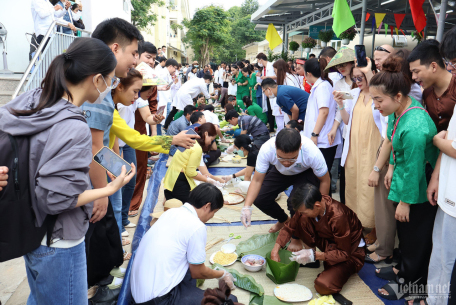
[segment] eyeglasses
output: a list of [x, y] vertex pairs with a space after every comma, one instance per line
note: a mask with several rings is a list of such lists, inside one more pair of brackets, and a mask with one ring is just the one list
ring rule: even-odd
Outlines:
[[362, 82], [364, 80], [364, 76], [359, 76], [361, 77], [355, 77], [351, 78], [353, 82]]
[[377, 51], [381, 51], [389, 53], [391, 53], [391, 52], [380, 46], [378, 46], [373, 50]]
[[347, 62], [334, 66], [335, 69], [345, 68], [348, 64], [348, 62]]
[[456, 64], [455, 64], [448, 60], [444, 58], [441, 59], [444, 61], [446, 67], [448, 67], [448, 66], [452, 68], [454, 70], [456, 70]]
[[294, 163], [296, 162], [298, 157], [291, 159], [281, 158], [277, 157], [278, 161], [281, 162], [285, 162]]
[[119, 84], [120, 82], [120, 78], [119, 78], [115, 76], [114, 75], [111, 79], [111, 89], [115, 89]]

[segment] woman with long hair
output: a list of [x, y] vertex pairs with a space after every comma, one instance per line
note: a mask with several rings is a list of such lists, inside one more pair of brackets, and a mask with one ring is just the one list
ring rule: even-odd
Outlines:
[[[293, 74], [288, 65], [283, 59], [278, 59], [273, 65], [274, 71], [277, 77], [276, 81], [278, 85], [284, 85], [296, 87], [301, 88], [300, 80], [297, 76]], [[275, 116], [277, 128], [277, 133], [282, 129], [283, 129], [289, 120], [288, 115], [285, 114], [276, 103], [276, 97], [274, 98], [270, 99], [271, 105], [273, 108], [273, 115]]]
[[117, 178], [108, 173], [112, 180], [105, 188], [91, 189], [89, 173], [89, 167], [92, 161], [92, 136], [85, 119], [90, 114], [84, 112], [79, 108], [84, 102], [99, 103], [118, 85], [118, 79], [113, 75], [117, 62], [112, 50], [100, 40], [92, 38], [76, 38], [64, 54], [56, 56], [49, 68], [40, 88], [32, 90], [22, 94], [0, 109], [0, 130], [15, 137], [25, 136], [29, 137], [30, 149], [30, 188], [32, 207], [38, 226], [46, 225], [48, 215], [56, 215], [51, 237], [43, 232], [43, 239], [40, 246], [24, 256], [30, 291], [28, 304], [68, 304], [69, 300], [82, 304], [87, 302], [87, 270], [85, 246], [85, 237], [92, 214], [93, 201], [113, 194], [128, 182], [135, 174], [135, 167], [132, 163], [132, 172], [127, 177], [125, 167]]
[[335, 118], [336, 110], [336, 103], [333, 97], [333, 84], [327, 73], [324, 70], [328, 64], [324, 58], [317, 59], [313, 58], [306, 61], [304, 66], [306, 79], [313, 84], [308, 101], [303, 132], [305, 136], [311, 139], [323, 154], [328, 168], [331, 169], [336, 154], [337, 146], [342, 142], [340, 133], [337, 133], [334, 140], [331, 144], [328, 139], [328, 134], [332, 127]]
[[[430, 257], [432, 249], [432, 233], [437, 207], [429, 204], [426, 193], [427, 183], [426, 166], [434, 167], [440, 151], [433, 144], [433, 138], [437, 133], [437, 128], [428, 114], [418, 101], [409, 96], [411, 84], [402, 72], [401, 58], [389, 57], [383, 64], [383, 69], [370, 80], [369, 91], [374, 101], [375, 106], [383, 116], [388, 117], [387, 136], [384, 141], [375, 167], [381, 168], [389, 160], [389, 168], [384, 181], [386, 187], [389, 191], [388, 199], [395, 203], [395, 217], [397, 221], [397, 230], [401, 260], [396, 266], [386, 267], [376, 270], [376, 275], [390, 281], [379, 290], [379, 295], [390, 300], [394, 300], [406, 297], [411, 291], [410, 287], [421, 287], [426, 285]], [[397, 278], [401, 279], [398, 284]]]
[[191, 70], [188, 74], [187, 81], [189, 80], [197, 77], [196, 75], [198, 71], [198, 68], [196, 66], [192, 66]]
[[217, 132], [215, 126], [211, 123], [203, 123], [200, 127], [196, 127], [195, 130], [200, 137], [192, 148], [183, 151], [177, 150], [173, 158], [164, 178], [165, 198], [167, 200], [175, 198], [183, 202], [187, 202], [190, 191], [194, 189], [196, 186], [195, 180], [217, 184], [217, 181], [209, 177], [204, 176], [195, 170], [201, 165], [203, 152], [208, 150], [217, 136]]

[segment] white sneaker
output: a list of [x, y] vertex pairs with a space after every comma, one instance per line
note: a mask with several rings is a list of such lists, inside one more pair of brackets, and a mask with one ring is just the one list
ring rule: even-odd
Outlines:
[[128, 237], [129, 235], [130, 234], [126, 231], [122, 232], [121, 236], [124, 237]]
[[128, 228], [132, 228], [136, 227], [136, 224], [135, 224], [131, 222], [127, 225], [123, 227]]

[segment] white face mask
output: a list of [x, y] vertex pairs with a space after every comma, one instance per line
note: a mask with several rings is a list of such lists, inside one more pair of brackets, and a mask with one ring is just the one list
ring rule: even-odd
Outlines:
[[[107, 87], [105, 91], [103, 92], [99, 92], [101, 91], [97, 88], [96, 88], [100, 95], [99, 96], [96, 101], [91, 104], [101, 104], [106, 96], [111, 92], [112, 88], [112, 86], [108, 86], [103, 76], [102, 77]], [[94, 77], [95, 79], [95, 76]], [[95, 82], [94, 83], [95, 85]]]
[[262, 67], [264, 66], [262, 62], [258, 62], [258, 64], [261, 68]]
[[272, 89], [271, 91], [271, 95], [268, 95], [268, 98], [271, 99], [275, 98], [276, 96], [272, 93]]

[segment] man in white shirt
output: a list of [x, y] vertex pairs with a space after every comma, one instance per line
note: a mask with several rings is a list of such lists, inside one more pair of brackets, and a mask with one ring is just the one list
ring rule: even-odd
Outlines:
[[31, 5], [31, 9], [37, 43], [40, 44], [50, 27], [55, 18], [60, 18], [64, 16], [66, 12], [61, 5], [57, 5], [53, 6], [49, 0], [32, 0]]
[[166, 119], [165, 123], [164, 128], [167, 129], [172, 120], [174, 116], [179, 110], [183, 110], [187, 105], [193, 105], [193, 99], [198, 96], [199, 93], [203, 93], [206, 99], [210, 99], [207, 87], [212, 81], [212, 76], [207, 74], [200, 78], [193, 78], [182, 85], [178, 91], [172, 104], [173, 108]]
[[[296, 188], [307, 183], [317, 186], [322, 194], [329, 194], [330, 184], [330, 178], [327, 166], [323, 155], [310, 139], [300, 135], [296, 129], [285, 128], [278, 133], [276, 137], [272, 138], [262, 145], [257, 158], [255, 170], [255, 174], [249, 187], [244, 206], [241, 212], [241, 220], [245, 227], [250, 226], [252, 210], [253, 204], [264, 213], [279, 221], [269, 230], [269, 234], [279, 231], [290, 218], [275, 200], [278, 195], [292, 185], [293, 189], [287, 201], [288, 208], [292, 217], [294, 213], [290, 199], [293, 195]], [[302, 249], [302, 245], [299, 240], [293, 239], [288, 249], [291, 251], [298, 251]]]
[[[207, 235], [205, 223], [211, 219], [217, 211], [223, 207], [224, 200], [221, 191], [211, 184], [203, 183], [198, 186], [190, 193], [188, 201], [182, 207], [171, 209], [165, 212], [143, 237], [137, 250], [131, 269], [131, 293], [136, 304], [171, 305], [177, 304], [188, 305], [200, 305], [204, 295], [204, 291], [196, 287], [196, 279], [223, 279], [231, 289], [234, 289], [232, 274], [224, 271], [214, 270], [205, 266], [206, 254], [205, 250]], [[230, 296], [230, 300], [237, 301], [236, 296]]]
[[[274, 80], [278, 79], [274, 71], [273, 64], [272, 62], [268, 62], [267, 60], [267, 56], [263, 53], [259, 53], [256, 57], [258, 65], [262, 70], [262, 74], [261, 79], [270, 78]], [[269, 130], [269, 132], [274, 132], [275, 119], [272, 113], [273, 110], [268, 96], [263, 95], [263, 112], [267, 112], [268, 116]]]
[[171, 106], [172, 101], [171, 92], [171, 87], [175, 85], [173, 78], [173, 76], [178, 68], [178, 62], [174, 59], [168, 59], [165, 63], [165, 67], [162, 69], [157, 71], [158, 76], [164, 80], [168, 83], [167, 90], [163, 91], [158, 91], [158, 100], [157, 109], [165, 105], [165, 113], [166, 115], [166, 110], [169, 104]]

